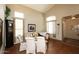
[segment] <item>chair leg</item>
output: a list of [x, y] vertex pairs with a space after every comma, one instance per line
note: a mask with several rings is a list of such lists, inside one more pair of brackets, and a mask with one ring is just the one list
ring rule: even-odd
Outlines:
[[46, 42], [47, 47], [46, 52], [48, 51], [49, 44], [47, 43]]

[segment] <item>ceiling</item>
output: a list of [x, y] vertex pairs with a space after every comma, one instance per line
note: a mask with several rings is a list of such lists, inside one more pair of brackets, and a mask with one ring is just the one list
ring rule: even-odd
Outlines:
[[53, 4], [21, 4], [24, 6], [31, 8], [40, 12], [44, 13], [50, 9], [55, 5]]

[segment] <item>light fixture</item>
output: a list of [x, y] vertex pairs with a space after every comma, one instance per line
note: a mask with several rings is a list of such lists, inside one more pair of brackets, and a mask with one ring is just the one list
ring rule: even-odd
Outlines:
[[77, 18], [73, 16], [72, 15], [72, 20]]

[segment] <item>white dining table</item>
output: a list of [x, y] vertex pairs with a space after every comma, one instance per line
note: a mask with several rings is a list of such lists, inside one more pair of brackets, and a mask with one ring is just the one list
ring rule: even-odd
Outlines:
[[[37, 38], [33, 37], [25, 37], [26, 43], [26, 47], [27, 45], [26, 51], [29, 51], [25, 53], [35, 53], [34, 54], [39, 52], [46, 53], [46, 49], [47, 49], [45, 41], [45, 38], [43, 37], [35, 37]], [[34, 42], [29, 42], [32, 41]], [[29, 40], [29, 41], [28, 42], [28, 40]], [[31, 52], [31, 51], [32, 51], [33, 52]]]

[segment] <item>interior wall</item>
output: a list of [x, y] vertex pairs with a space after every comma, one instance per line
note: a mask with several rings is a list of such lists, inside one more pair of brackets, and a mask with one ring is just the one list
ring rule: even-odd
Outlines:
[[79, 39], [78, 33], [79, 34], [76, 30], [75, 27], [77, 25], [79, 25], [79, 19], [64, 19], [63, 24], [63, 29], [64, 33], [63, 31], [64, 38], [65, 38], [78, 39]]
[[3, 27], [2, 32], [3, 30], [2, 35], [2, 46], [0, 50], [0, 53], [4, 53], [5, 45], [5, 30], [4, 27], [5, 29], [4, 25], [5, 27], [4, 22], [5, 24], [4, 18], [5, 14], [4, 16], [5, 6], [6, 5], [0, 4], [0, 18], [2, 19], [3, 23]]
[[20, 5], [13, 4], [15, 5], [11, 4], [10, 5], [6, 5], [11, 9], [12, 13], [11, 11], [11, 18], [14, 17], [14, 11], [16, 11], [24, 13], [25, 18], [24, 19], [24, 32], [25, 36], [28, 31], [28, 24], [36, 24], [36, 32], [45, 32], [45, 21], [43, 16], [44, 16], [42, 13], [27, 7]]
[[58, 5], [54, 5], [54, 7], [50, 10], [45, 13], [45, 16], [46, 18], [50, 16], [56, 16], [57, 18], [57, 24], [61, 24], [59, 25], [60, 26], [56, 25], [57, 30], [56, 33], [56, 37], [58, 40], [62, 40], [62, 17], [70, 15], [79, 14], [79, 5], [75, 4], [56, 4]]

